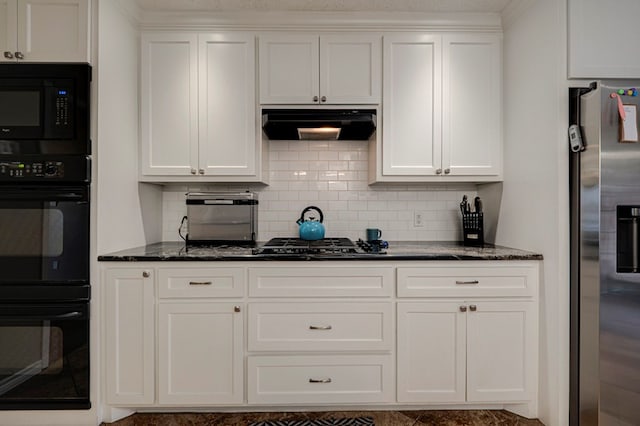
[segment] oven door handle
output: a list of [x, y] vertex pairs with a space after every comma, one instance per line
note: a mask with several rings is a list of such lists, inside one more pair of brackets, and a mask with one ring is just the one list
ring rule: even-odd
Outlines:
[[32, 186], [26, 185], [20, 187], [10, 186], [4, 187], [0, 195], [0, 201], [7, 201], [67, 201], [86, 202], [89, 200], [88, 187], [80, 187], [76, 186], [70, 187], [56, 187]]
[[61, 306], [57, 307], [52, 305], [23, 305], [19, 304], [13, 305], [2, 304], [0, 307], [0, 320], [4, 321], [11, 320], [11, 321], [18, 320], [69, 320], [88, 319], [88, 306], [79, 305], [77, 306]]
[[51, 318], [52, 319], [71, 319], [81, 317], [84, 315], [82, 312], [77, 311], [73, 311], [63, 314], [56, 315]]
[[19, 316], [11, 315], [6, 315], [0, 314], [0, 318], [7, 318], [21, 320], [58, 320], [73, 319], [82, 317], [86, 314], [78, 311], [73, 311], [67, 313], [47, 316], [41, 315], [17, 315]]

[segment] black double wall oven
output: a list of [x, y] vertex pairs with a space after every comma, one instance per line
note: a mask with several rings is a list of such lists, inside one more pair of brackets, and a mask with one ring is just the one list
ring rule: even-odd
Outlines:
[[55, 409], [90, 409], [89, 387], [90, 217], [90, 180], [91, 175], [89, 125], [90, 120], [89, 101], [91, 70], [89, 64], [0, 64], [0, 410]]

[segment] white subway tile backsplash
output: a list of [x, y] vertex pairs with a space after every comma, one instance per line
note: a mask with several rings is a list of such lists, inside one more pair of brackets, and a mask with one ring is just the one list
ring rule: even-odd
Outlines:
[[[465, 193], [471, 202], [476, 195], [476, 186], [471, 184], [457, 184], [448, 186], [421, 184], [388, 184], [369, 187], [368, 182], [368, 141], [269, 141], [269, 185], [210, 184], [186, 185], [167, 185], [163, 194], [163, 239], [169, 241], [179, 240], [178, 230], [182, 219], [186, 214], [185, 193], [191, 191], [238, 191], [251, 190], [258, 193], [259, 204], [258, 240], [265, 241], [274, 237], [296, 236], [299, 228], [295, 223], [305, 206], [314, 205], [323, 210], [328, 237], [364, 238], [366, 227], [376, 227], [383, 230], [383, 238], [390, 241], [439, 240], [461, 240], [459, 204]], [[417, 210], [423, 214], [424, 226], [414, 228], [414, 214]]]

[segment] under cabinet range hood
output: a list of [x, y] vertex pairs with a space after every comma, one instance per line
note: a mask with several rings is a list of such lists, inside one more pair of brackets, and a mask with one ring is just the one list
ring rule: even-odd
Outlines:
[[376, 109], [370, 109], [356, 110], [352, 109], [262, 109], [262, 126], [265, 133], [270, 140], [368, 140], [376, 129]]

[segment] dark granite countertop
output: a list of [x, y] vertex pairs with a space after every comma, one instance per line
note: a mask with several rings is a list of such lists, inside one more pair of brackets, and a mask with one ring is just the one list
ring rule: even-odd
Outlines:
[[459, 242], [437, 241], [415, 241], [413, 242], [390, 242], [385, 254], [342, 254], [328, 255], [324, 254], [292, 255], [253, 254], [254, 250], [250, 247], [226, 246], [191, 246], [187, 247], [181, 242], [161, 242], [98, 256], [98, 261], [283, 261], [360, 260], [373, 260], [377, 261], [386, 260], [396, 261], [407, 260], [540, 260], [544, 257], [540, 254], [512, 248], [487, 244], [483, 247], [466, 247]]

